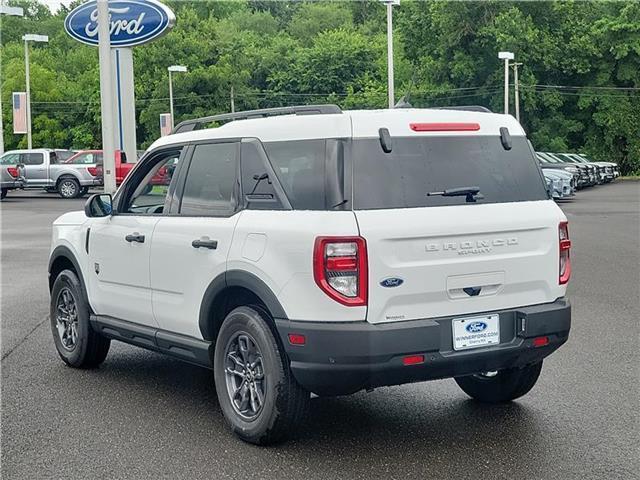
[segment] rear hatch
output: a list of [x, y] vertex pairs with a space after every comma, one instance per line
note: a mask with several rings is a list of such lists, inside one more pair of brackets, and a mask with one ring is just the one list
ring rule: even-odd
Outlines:
[[[495, 134], [415, 135], [392, 136], [392, 152], [384, 153], [379, 138], [354, 138], [352, 146], [354, 208], [361, 235], [367, 242], [369, 277], [368, 322], [375, 323], [464, 315], [550, 302], [564, 294], [564, 287], [558, 285], [558, 227], [564, 216], [554, 202], [550, 201], [538, 166], [524, 136], [511, 136], [511, 150], [504, 149], [497, 127]], [[480, 195], [442, 196], [442, 191], [463, 187], [478, 187]]]

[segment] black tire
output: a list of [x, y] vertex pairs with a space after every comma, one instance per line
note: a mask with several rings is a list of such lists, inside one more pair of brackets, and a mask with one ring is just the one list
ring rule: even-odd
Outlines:
[[0, 200], [5, 199], [8, 193], [8, 189], [7, 188], [4, 188], [0, 189]]
[[487, 403], [504, 403], [518, 398], [528, 393], [533, 387], [537, 381], [541, 372], [543, 362], [542, 361], [520, 368], [516, 368], [501, 370], [494, 376], [475, 375], [460, 377], [456, 377], [455, 380], [461, 389], [469, 396], [479, 401]]
[[[108, 353], [110, 345], [110, 340], [104, 337], [92, 329], [89, 320], [89, 307], [84, 295], [81, 285], [75, 272], [68, 270], [63, 270], [55, 280], [51, 294], [50, 311], [50, 322], [55, 345], [60, 357], [67, 365], [77, 368], [95, 368], [104, 361]], [[74, 322], [58, 322], [59, 318], [76, 319], [75, 326], [75, 342], [63, 343], [63, 326]], [[75, 306], [75, 316], [64, 313], [58, 308], [60, 301], [66, 307], [64, 299], [67, 294], [71, 295]], [[64, 329], [64, 332], [73, 332], [72, 328]], [[64, 308], [67, 312], [72, 309]]]
[[78, 196], [83, 196], [87, 194], [89, 191], [89, 187], [87, 186], [83, 186], [85, 187], [81, 187], [80, 191], [80, 195]]
[[72, 199], [76, 198], [80, 195], [81, 189], [78, 180], [72, 177], [64, 177], [59, 180], [57, 186], [57, 190], [59, 194], [62, 198], [68, 199]]
[[[235, 309], [227, 315], [217, 336], [214, 357], [214, 373], [216, 389], [220, 405], [225, 418], [232, 431], [246, 442], [261, 445], [273, 444], [283, 441], [302, 423], [310, 404], [310, 394], [297, 383], [290, 370], [287, 359], [267, 322], [269, 318], [266, 312], [256, 308], [243, 306]], [[232, 361], [228, 354], [238, 354], [237, 359], [242, 360], [243, 356], [239, 350], [233, 350], [234, 342], [240, 347], [240, 341], [243, 337], [250, 340], [257, 349], [257, 354], [243, 366]], [[248, 386], [243, 390], [250, 398], [246, 406], [247, 410], [243, 416], [241, 407], [243, 395], [232, 397], [240, 400], [240, 408], [232, 398], [231, 392], [236, 381]], [[263, 399], [261, 407], [253, 412], [253, 398], [250, 388], [259, 388]], [[248, 375], [243, 379], [242, 375], [227, 375], [227, 366], [233, 366], [234, 370], [242, 369]], [[251, 387], [253, 378], [255, 371], [256, 377], [255, 386]], [[248, 363], [253, 363], [255, 367], [245, 368]], [[260, 356], [261, 361], [256, 360]]]

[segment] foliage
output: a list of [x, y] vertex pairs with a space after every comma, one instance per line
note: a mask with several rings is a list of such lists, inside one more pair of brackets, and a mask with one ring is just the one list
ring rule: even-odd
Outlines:
[[[502, 108], [503, 65], [496, 55], [499, 50], [514, 51], [519, 62], [522, 124], [539, 150], [588, 152], [596, 159], [618, 161], [626, 174], [640, 170], [640, 2], [589, 2], [567, 1], [529, 2], [442, 2], [405, 0], [394, 12], [395, 77], [397, 98], [407, 94], [410, 102], [419, 107], [480, 104], [499, 112]], [[186, 64], [190, 72], [174, 76], [176, 120], [230, 110], [230, 90], [233, 86], [236, 110], [296, 104], [331, 102], [346, 108], [377, 108], [386, 106], [386, 9], [379, 1], [336, 2], [292, 2], [254, 1], [215, 2], [166, 0], [177, 15], [177, 26], [165, 37], [135, 50], [137, 140], [145, 148], [158, 136], [158, 114], [168, 111], [167, 65]], [[11, 134], [11, 91], [24, 91], [24, 50], [20, 37], [25, 33], [42, 33], [50, 36], [49, 45], [31, 45], [33, 136], [35, 146], [78, 148], [98, 147], [100, 143], [100, 112], [97, 49], [77, 43], [65, 34], [62, 24], [69, 9], [63, 8], [54, 14], [36, 0], [12, 0], [8, 3], [25, 7], [26, 17], [1, 17], [2, 96], [6, 149], [26, 146], [25, 136]]]

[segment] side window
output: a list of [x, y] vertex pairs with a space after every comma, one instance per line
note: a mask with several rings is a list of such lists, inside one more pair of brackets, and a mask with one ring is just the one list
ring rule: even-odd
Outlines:
[[234, 197], [234, 190], [237, 180], [238, 143], [232, 142], [230, 143], [200, 144], [195, 146], [187, 174], [180, 209], [180, 214], [191, 215], [230, 215], [235, 210], [236, 204]]
[[22, 153], [21, 156], [21, 163], [24, 163], [26, 165], [40, 165], [44, 163], [44, 157], [42, 153]]
[[252, 139], [242, 140], [241, 147], [241, 171], [242, 189], [246, 208], [256, 210], [280, 210], [284, 209], [274, 183], [278, 181], [271, 168], [265, 153], [259, 141]]
[[123, 210], [126, 213], [149, 214], [159, 214], [163, 213], [170, 185], [174, 175], [180, 156], [181, 150], [176, 150], [156, 158], [155, 162], [152, 161], [149, 168], [145, 172], [141, 172], [144, 176], [139, 183], [127, 186], [128, 199]]
[[12, 153], [8, 153], [1, 157], [0, 162], [0, 164], [5, 165], [15, 165], [19, 163], [20, 163], [20, 154]]
[[327, 206], [327, 202], [325, 190], [325, 140], [304, 140], [300, 141], [288, 141], [265, 143], [264, 146], [270, 161], [294, 209], [303, 210], [324, 210]]

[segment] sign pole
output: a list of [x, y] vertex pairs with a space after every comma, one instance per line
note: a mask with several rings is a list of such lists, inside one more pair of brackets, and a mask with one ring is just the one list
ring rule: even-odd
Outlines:
[[97, 14], [99, 49], [100, 82], [101, 104], [101, 112], [103, 155], [104, 189], [105, 193], [112, 193], [116, 191], [115, 164], [114, 137], [114, 116], [112, 99], [113, 89], [110, 46], [110, 28], [108, 0], [97, 0]]
[[25, 58], [25, 69], [26, 91], [26, 106], [27, 128], [27, 148], [32, 150], [32, 140], [31, 117], [31, 110], [30, 103], [31, 99], [30, 94], [30, 77], [29, 54], [28, 41], [24, 38]]

